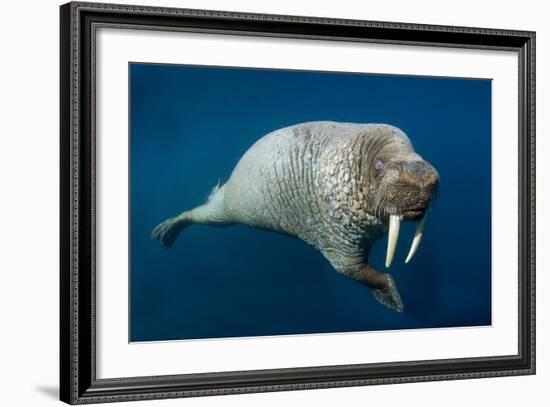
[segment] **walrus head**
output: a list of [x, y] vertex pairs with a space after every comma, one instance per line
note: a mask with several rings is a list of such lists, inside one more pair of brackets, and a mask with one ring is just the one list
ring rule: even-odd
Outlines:
[[392, 136], [381, 138], [385, 141], [378, 144], [378, 150], [369, 161], [369, 173], [370, 185], [373, 192], [373, 213], [381, 222], [389, 225], [387, 250], [385, 266], [389, 267], [392, 262], [399, 234], [400, 221], [409, 221], [418, 222], [415, 235], [405, 262], [409, 262], [417, 250], [423, 235], [427, 210], [436, 194], [439, 186], [439, 176], [435, 168], [415, 152], [408, 137], [398, 129], [388, 126]]

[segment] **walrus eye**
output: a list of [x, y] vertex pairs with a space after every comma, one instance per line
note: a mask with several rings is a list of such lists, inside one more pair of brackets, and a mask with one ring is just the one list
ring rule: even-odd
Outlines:
[[382, 168], [384, 164], [382, 160], [383, 159], [378, 158], [378, 160], [377, 158], [374, 164], [374, 166], [377, 171], [381, 169], [382, 169]]

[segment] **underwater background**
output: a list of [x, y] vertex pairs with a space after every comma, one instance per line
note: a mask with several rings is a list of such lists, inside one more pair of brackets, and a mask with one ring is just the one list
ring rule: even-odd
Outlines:
[[[130, 341], [144, 341], [446, 327], [491, 325], [491, 80], [424, 77], [130, 63], [130, 85]], [[320, 252], [297, 239], [241, 225], [220, 228], [195, 224], [184, 230], [169, 251], [150, 239], [151, 230], [165, 219], [203, 203], [218, 181], [225, 182], [243, 153], [263, 135], [288, 125], [319, 120], [365, 123], [387, 123], [398, 127], [409, 136], [417, 153], [439, 170], [440, 188], [435, 206], [429, 211], [424, 238], [412, 262], [403, 264], [414, 234], [414, 225], [403, 223], [392, 267], [388, 271], [393, 275], [405, 306], [403, 314], [392, 311], [376, 301], [367, 287], [336, 272]], [[387, 237], [379, 241], [370, 255], [370, 264], [383, 272]]]

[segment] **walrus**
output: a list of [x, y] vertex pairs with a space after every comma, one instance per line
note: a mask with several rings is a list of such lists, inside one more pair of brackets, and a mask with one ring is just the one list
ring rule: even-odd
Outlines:
[[335, 270], [367, 286], [379, 302], [393, 310], [401, 312], [404, 306], [392, 275], [375, 270], [368, 260], [372, 246], [388, 232], [388, 239], [385, 266], [389, 269], [393, 259], [401, 221], [417, 222], [415, 235], [405, 262], [409, 262], [417, 250], [424, 232], [426, 213], [437, 191], [439, 183], [438, 171], [415, 152], [407, 135], [398, 128], [388, 124], [365, 124], [322, 121], [301, 123], [271, 132], [254, 143], [242, 157], [225, 184], [215, 186], [204, 204], [165, 220], [152, 231], [151, 238], [159, 240], [162, 246], [169, 248], [183, 229], [192, 224], [223, 226], [234, 224], [244, 224], [296, 237], [318, 249], [330, 263]]

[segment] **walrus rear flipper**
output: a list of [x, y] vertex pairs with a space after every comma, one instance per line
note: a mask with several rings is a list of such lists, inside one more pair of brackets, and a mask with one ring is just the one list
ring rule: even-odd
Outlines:
[[166, 220], [154, 228], [151, 235], [152, 240], [158, 239], [163, 247], [168, 248], [172, 245], [182, 230], [186, 227], [192, 224], [205, 224], [217, 226], [224, 226], [228, 224], [224, 212], [224, 207], [223, 203], [224, 195], [224, 186], [217, 185], [215, 186], [204, 204]]
[[181, 215], [166, 220], [154, 228], [151, 235], [151, 239], [156, 239], [160, 241], [161, 245], [165, 248], [171, 247], [173, 243], [176, 239], [181, 231], [187, 226], [191, 224], [192, 222], [186, 219], [182, 219]]

